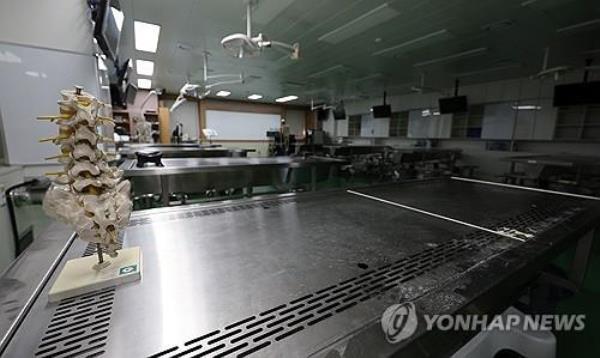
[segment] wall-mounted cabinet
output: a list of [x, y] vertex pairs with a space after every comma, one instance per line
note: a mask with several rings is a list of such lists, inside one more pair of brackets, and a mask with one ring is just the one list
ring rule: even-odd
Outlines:
[[356, 137], [360, 136], [361, 132], [361, 126], [362, 116], [360, 115], [352, 115], [348, 117], [347, 135], [351, 137]]
[[513, 125], [517, 114], [513, 108], [514, 103], [504, 103], [490, 104], [486, 104], [484, 110], [482, 126], [481, 138], [486, 139], [501, 139], [508, 140], [512, 138], [513, 132]]
[[484, 109], [484, 105], [471, 105], [468, 112], [454, 114], [452, 119], [451, 138], [481, 138]]
[[402, 112], [397, 112], [392, 114], [392, 118], [390, 119], [389, 132], [389, 137], [398, 138], [403, 138], [407, 137], [408, 131], [409, 113], [407, 110]]
[[409, 112], [409, 120], [407, 133], [407, 137], [416, 139], [429, 138], [433, 139], [448, 138], [450, 137], [452, 126], [452, 115], [423, 116], [423, 110], [414, 110]]
[[381, 138], [389, 136], [389, 132], [390, 118], [373, 118], [372, 114], [367, 114], [362, 116], [361, 122], [360, 135], [361, 137], [372, 138]]
[[516, 115], [515, 140], [552, 140], [556, 118], [556, 109], [553, 105], [551, 99], [540, 100], [520, 101], [518, 105], [527, 108], [535, 108], [531, 109], [519, 110]]

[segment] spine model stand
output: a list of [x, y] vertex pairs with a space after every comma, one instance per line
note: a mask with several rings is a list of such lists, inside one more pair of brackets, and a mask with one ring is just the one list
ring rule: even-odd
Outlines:
[[112, 119], [100, 115], [106, 105], [88, 93], [82, 91], [81, 87], [76, 87], [74, 91], [62, 90], [61, 95], [62, 99], [58, 102], [60, 109], [60, 115], [38, 117], [38, 119], [51, 121], [59, 126], [58, 136], [40, 140], [52, 142], [60, 147], [60, 154], [46, 159], [57, 159], [64, 167], [64, 171], [56, 173], [46, 173], [54, 177], [53, 184], [46, 194], [43, 204], [44, 211], [50, 216], [72, 226], [82, 240], [96, 244], [99, 262], [94, 266], [94, 270], [100, 270], [111, 264], [104, 260], [103, 252], [114, 258], [117, 254], [119, 232], [127, 225], [132, 209], [130, 197], [130, 182], [121, 180], [122, 172], [116, 168], [109, 166], [107, 154], [97, 144], [109, 141], [96, 132], [99, 126], [114, 126]]

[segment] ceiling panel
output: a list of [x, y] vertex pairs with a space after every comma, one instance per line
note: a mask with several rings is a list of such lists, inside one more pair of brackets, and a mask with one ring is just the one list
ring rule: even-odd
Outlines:
[[[600, 49], [600, 26], [593, 25], [559, 34], [556, 29], [600, 18], [600, 1], [574, 0], [330, 0], [259, 0], [255, 8], [254, 34], [263, 33], [271, 39], [290, 43], [299, 42], [301, 46], [301, 60], [293, 61], [281, 52], [267, 48], [259, 58], [241, 60], [227, 56], [221, 48], [220, 41], [226, 35], [245, 31], [245, 0], [179, 0], [175, 2], [156, 0], [120, 0], [126, 18], [121, 43], [121, 58], [130, 57], [155, 61], [154, 84], [176, 93], [186, 80], [201, 81], [203, 68], [202, 51], [211, 51], [210, 66], [211, 74], [244, 73], [247, 80], [244, 84], [227, 86], [234, 98], [244, 98], [251, 93], [262, 93], [268, 102], [280, 96], [294, 94], [300, 96], [299, 102], [309, 103], [312, 97], [355, 98], [368, 95], [379, 96], [384, 88], [397, 93], [408, 93], [412, 85], [419, 83], [420, 74], [425, 72], [428, 87], [440, 88], [450, 87], [459, 73], [466, 84], [531, 75], [540, 71], [545, 47], [551, 47], [550, 65], [582, 66], [586, 57], [600, 55], [584, 51]], [[158, 52], [154, 55], [133, 50], [133, 19], [160, 24], [162, 28]], [[483, 54], [444, 61], [433, 61], [480, 48], [486, 48]], [[414, 64], [430, 62], [422, 67]]]

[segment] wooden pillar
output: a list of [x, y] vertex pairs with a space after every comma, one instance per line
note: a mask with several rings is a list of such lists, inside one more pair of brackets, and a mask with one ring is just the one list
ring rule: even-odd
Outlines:
[[170, 113], [168, 107], [159, 107], [159, 120], [160, 142], [163, 144], [170, 144]]
[[199, 132], [199, 137], [201, 141], [207, 140], [206, 139], [204, 135], [203, 130], [204, 129], [206, 129], [206, 100], [202, 99], [204, 100], [201, 100], [197, 101], [198, 109]]

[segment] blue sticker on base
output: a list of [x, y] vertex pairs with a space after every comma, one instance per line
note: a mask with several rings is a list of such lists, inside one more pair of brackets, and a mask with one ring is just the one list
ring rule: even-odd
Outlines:
[[120, 268], [119, 271], [119, 275], [124, 275], [134, 273], [137, 271], [137, 265], [131, 265], [129, 266], [125, 266]]

